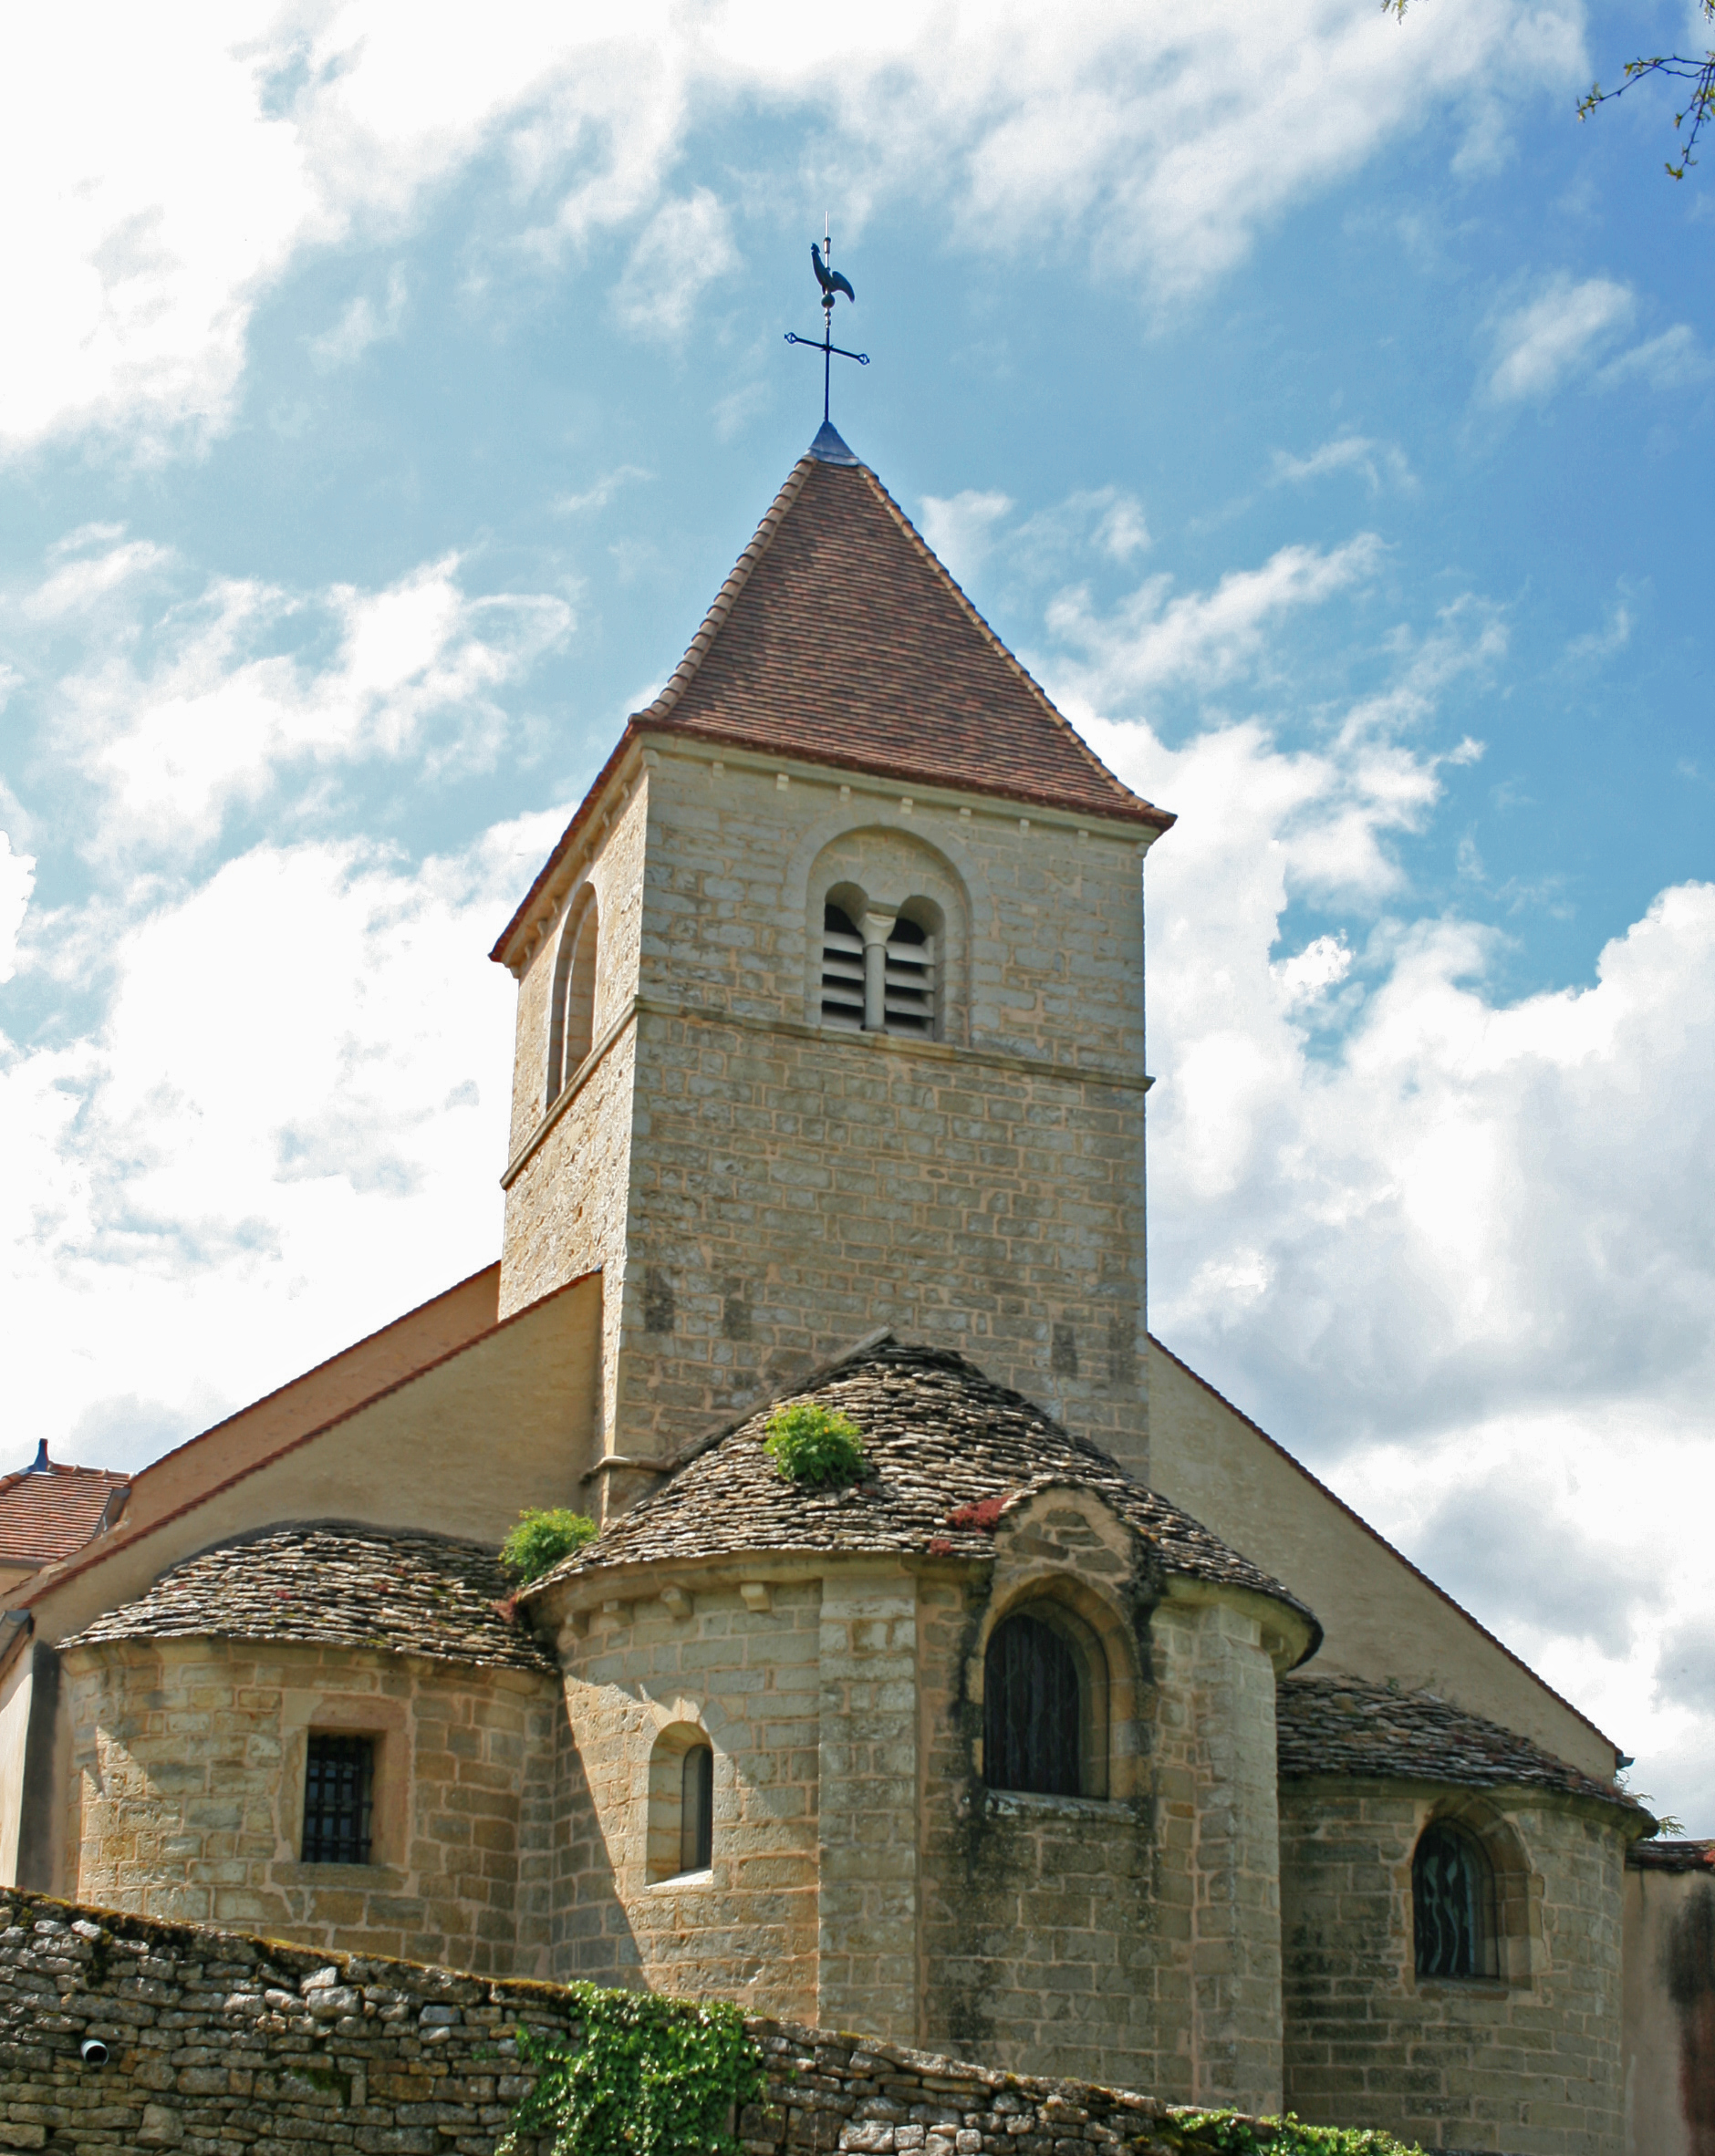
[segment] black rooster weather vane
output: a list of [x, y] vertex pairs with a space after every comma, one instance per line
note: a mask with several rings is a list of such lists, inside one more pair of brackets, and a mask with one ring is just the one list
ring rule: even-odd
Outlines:
[[831, 356], [848, 357], [861, 366], [869, 365], [869, 355], [833, 346], [831, 340], [832, 316], [837, 295], [842, 294], [855, 304], [855, 292], [847, 276], [832, 268], [832, 244], [825, 218], [825, 236], [820, 247], [813, 241], [811, 250], [813, 268], [822, 290], [821, 305], [824, 311], [824, 335], [821, 340], [806, 339], [792, 332], [785, 333], [785, 342], [820, 351], [824, 358], [824, 425], [830, 424]]

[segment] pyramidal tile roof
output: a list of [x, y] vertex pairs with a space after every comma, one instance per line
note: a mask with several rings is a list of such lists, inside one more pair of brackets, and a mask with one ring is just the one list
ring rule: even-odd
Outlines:
[[[794, 468], [660, 697], [632, 718], [608, 769], [637, 734], [664, 733], [889, 777], [903, 785], [942, 786], [1162, 832], [1175, 818], [1132, 793], [1094, 753], [983, 620], [871, 470], [858, 461], [829, 425]], [[605, 771], [491, 955], [502, 959], [608, 774]]]
[[89, 1541], [106, 1519], [109, 1526], [120, 1509], [120, 1494], [129, 1490], [130, 1477], [122, 1473], [49, 1462], [0, 1477], [0, 1566], [30, 1565], [38, 1569], [73, 1554]]

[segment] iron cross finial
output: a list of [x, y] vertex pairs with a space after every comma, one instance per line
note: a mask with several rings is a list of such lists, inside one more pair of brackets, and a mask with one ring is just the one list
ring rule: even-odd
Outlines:
[[811, 250], [813, 270], [821, 287], [825, 327], [821, 340], [806, 339], [792, 332], [785, 333], [785, 342], [822, 350], [825, 365], [824, 425], [830, 424], [831, 357], [837, 354], [867, 367], [869, 363], [868, 355], [831, 345], [831, 326], [836, 297], [841, 294], [855, 304], [856, 293], [847, 277], [833, 269], [831, 236], [826, 216], [824, 240], [819, 245], [813, 241]]

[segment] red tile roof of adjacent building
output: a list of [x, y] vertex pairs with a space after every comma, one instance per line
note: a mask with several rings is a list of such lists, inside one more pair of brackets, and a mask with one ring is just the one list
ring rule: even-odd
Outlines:
[[501, 960], [625, 748], [638, 734], [678, 733], [709, 742], [885, 776], [903, 786], [941, 786], [1162, 832], [1175, 818], [1132, 793], [1094, 753], [990, 628], [877, 478], [827, 430], [794, 469], [660, 697], [629, 720], [620, 744], [492, 953]]
[[68, 1557], [82, 1548], [96, 1532], [115, 1493], [129, 1487], [130, 1477], [121, 1473], [47, 1462], [46, 1467], [18, 1471], [0, 1478], [0, 1566], [28, 1565], [36, 1569]]

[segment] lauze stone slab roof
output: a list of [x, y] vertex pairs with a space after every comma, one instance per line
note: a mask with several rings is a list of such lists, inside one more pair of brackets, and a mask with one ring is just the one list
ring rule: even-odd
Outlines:
[[1283, 1778], [1334, 1774], [1446, 1782], [1467, 1788], [1535, 1786], [1642, 1809], [1637, 1801], [1614, 1785], [1596, 1779], [1496, 1724], [1457, 1709], [1429, 1694], [1398, 1691], [1336, 1674], [1288, 1677], [1277, 1689], [1278, 1768]]
[[1024, 1397], [995, 1384], [960, 1354], [889, 1341], [863, 1352], [797, 1396], [847, 1415], [859, 1429], [870, 1473], [863, 1483], [837, 1491], [809, 1490], [785, 1478], [763, 1446], [776, 1403], [692, 1449], [665, 1483], [608, 1525], [600, 1537], [548, 1575], [554, 1581], [625, 1565], [758, 1553], [817, 1552], [988, 1557], [1000, 1506], [1045, 1486], [1074, 1484], [1099, 1494], [1150, 1544], [1159, 1570], [1248, 1588], [1311, 1614], [1277, 1581], [1128, 1473], [1105, 1451], [1071, 1433]]
[[143, 1597], [102, 1616], [67, 1643], [211, 1637], [378, 1649], [463, 1664], [546, 1670], [556, 1665], [534, 1634], [496, 1608], [511, 1591], [492, 1548], [473, 1542], [337, 1522], [281, 1527], [202, 1552], [165, 1573]]

